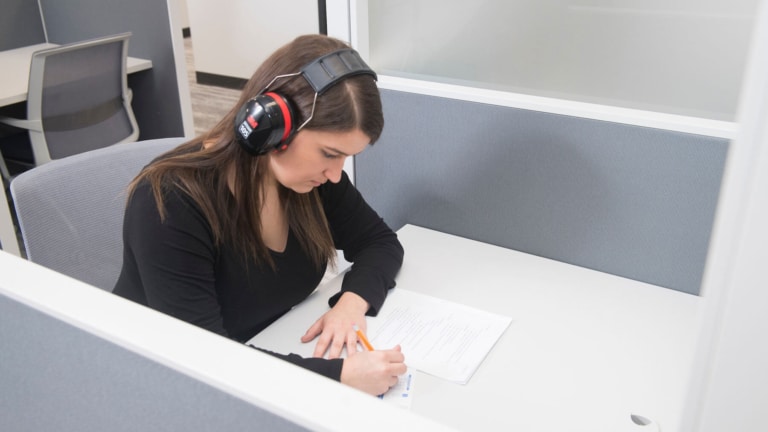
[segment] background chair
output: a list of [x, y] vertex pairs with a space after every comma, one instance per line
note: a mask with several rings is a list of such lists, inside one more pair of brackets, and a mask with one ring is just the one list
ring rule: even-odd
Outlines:
[[158, 155], [184, 142], [186, 138], [168, 138], [134, 143], [125, 143], [91, 151], [54, 161], [19, 174], [12, 182], [10, 188], [27, 256], [30, 260], [100, 288], [111, 291], [119, 275], [122, 263], [122, 226], [126, 197], [126, 187], [142, 168]]
[[[52, 160], [122, 142], [136, 141], [140, 133], [131, 105], [131, 93], [127, 86], [126, 66], [129, 32], [117, 35], [89, 40], [38, 51], [34, 53], [31, 60], [27, 104], [27, 118], [23, 120], [0, 115], [0, 122], [28, 130], [33, 159], [26, 164], [33, 166], [41, 165]], [[9, 174], [4, 162], [0, 156], [0, 168], [7, 179]], [[11, 149], [6, 149], [6, 156], [11, 159]]]

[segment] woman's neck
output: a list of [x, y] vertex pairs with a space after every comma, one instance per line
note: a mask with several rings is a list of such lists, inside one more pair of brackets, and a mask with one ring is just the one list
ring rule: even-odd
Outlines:
[[289, 228], [287, 219], [276, 182], [271, 183], [267, 182], [261, 190], [261, 208], [260, 212], [261, 228], [261, 236], [266, 246], [270, 249], [277, 252], [282, 252], [286, 249]]
[[288, 222], [280, 196], [278, 183], [271, 170], [265, 170], [260, 191], [261, 211], [260, 209], [261, 229], [261, 236], [266, 246], [270, 249], [277, 252], [284, 252], [287, 245], [288, 233]]

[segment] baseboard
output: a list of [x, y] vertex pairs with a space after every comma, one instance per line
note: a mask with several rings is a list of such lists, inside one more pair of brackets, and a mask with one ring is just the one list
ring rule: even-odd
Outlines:
[[205, 85], [209, 85], [233, 89], [241, 91], [247, 82], [247, 79], [240, 78], [221, 75], [202, 72], [196, 72], [196, 79], [198, 84]]

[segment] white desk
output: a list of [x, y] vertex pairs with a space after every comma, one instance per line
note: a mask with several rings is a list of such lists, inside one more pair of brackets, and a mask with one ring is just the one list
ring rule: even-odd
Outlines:
[[[25, 101], [27, 97], [29, 73], [31, 58], [34, 52], [39, 50], [56, 47], [56, 44], [43, 43], [0, 52], [0, 66], [3, 78], [0, 82], [0, 106], [4, 106], [20, 102]], [[152, 64], [151, 60], [129, 57], [127, 59], [127, 73], [132, 73], [152, 68]]]
[[[632, 413], [653, 419], [663, 432], [677, 430], [687, 388], [687, 378], [694, 350], [699, 297], [412, 226], [405, 226], [398, 233], [405, 250], [405, 263], [397, 279], [399, 287], [458, 302], [511, 317], [513, 322], [470, 381], [462, 386], [417, 372], [411, 411], [461, 430], [580, 431], [652, 431], [652, 426], [637, 426], [629, 420]], [[339, 276], [322, 286], [307, 300], [250, 341], [255, 345], [277, 351], [310, 355], [315, 343], [303, 345], [298, 339], [327, 307], [327, 298], [340, 288], [341, 280]]]

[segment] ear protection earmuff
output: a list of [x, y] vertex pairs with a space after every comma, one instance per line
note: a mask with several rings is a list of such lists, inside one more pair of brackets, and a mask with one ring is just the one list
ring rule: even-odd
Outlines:
[[[349, 48], [332, 52], [314, 60], [304, 67], [299, 72], [277, 76], [255, 97], [246, 102], [239, 110], [235, 117], [235, 134], [243, 149], [253, 155], [261, 155], [274, 150], [284, 150], [290, 137], [304, 127], [313, 117], [317, 97], [338, 82], [348, 77], [363, 74], [372, 75], [376, 80], [377, 74], [370, 69], [355, 50]], [[266, 92], [279, 79], [296, 77], [302, 75], [314, 90], [315, 95], [310, 116], [296, 128], [294, 110], [289, 99], [275, 92]]]
[[277, 149], [281, 142], [285, 141], [293, 132], [293, 121], [294, 115], [290, 103], [282, 96], [272, 91], [259, 95], [245, 103], [236, 116], [235, 123], [237, 129], [235, 133], [244, 149], [254, 155], [261, 155], [273, 149]]

